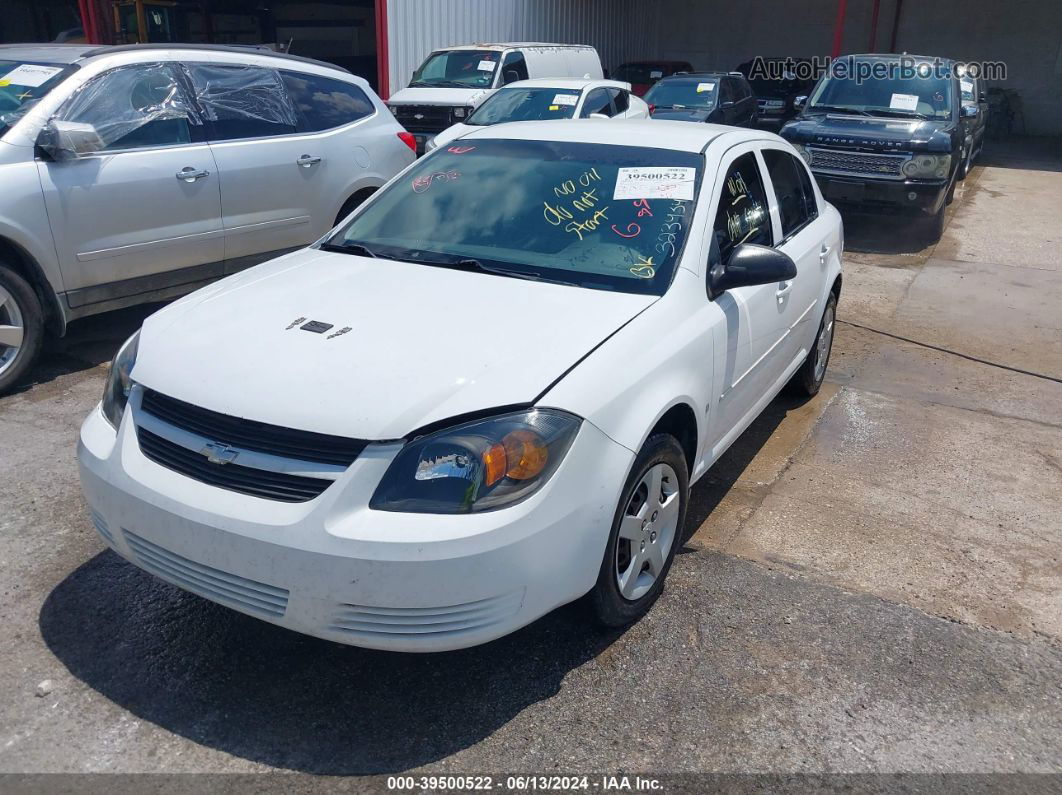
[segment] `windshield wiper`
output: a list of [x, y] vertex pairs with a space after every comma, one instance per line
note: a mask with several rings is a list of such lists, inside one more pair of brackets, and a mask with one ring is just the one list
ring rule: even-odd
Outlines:
[[876, 109], [872, 115], [885, 115], [890, 117], [917, 118], [923, 120], [927, 120], [931, 117], [916, 111], [912, 111], [893, 109]]
[[365, 256], [373, 258], [382, 258], [378, 254], [362, 244], [358, 243], [352, 243], [338, 244], [325, 242], [318, 246], [320, 250], [337, 253]]
[[510, 270], [487, 265], [474, 258], [462, 258], [450, 261], [425, 259], [419, 257], [412, 260], [420, 264], [472, 272], [476, 272], [534, 281], [549, 281], [540, 275], [536, 274]]
[[418, 80], [410, 83], [408, 87], [451, 87], [468, 88], [469, 86], [458, 81], [448, 80], [434, 80], [430, 81]]
[[871, 117], [874, 115], [862, 109], [841, 106], [823, 105], [816, 104], [808, 107], [808, 110], [813, 111], [819, 110], [827, 113], [830, 112], [851, 113]]

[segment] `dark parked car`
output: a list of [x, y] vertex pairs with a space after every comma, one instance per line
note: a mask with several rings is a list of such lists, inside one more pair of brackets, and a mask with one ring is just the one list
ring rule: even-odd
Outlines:
[[643, 98], [650, 106], [651, 118], [713, 123], [748, 127], [753, 126], [757, 116], [757, 103], [748, 81], [740, 73], [694, 73], [677, 75], [659, 80]]
[[693, 67], [688, 62], [667, 60], [649, 60], [628, 62], [618, 66], [610, 78], [620, 81], [630, 83], [633, 91], [637, 96], [644, 96], [649, 89], [659, 80], [681, 72], [693, 72]]
[[[798, 117], [782, 128], [781, 135], [795, 145], [809, 164], [826, 198], [833, 203], [864, 209], [922, 213], [929, 218], [928, 236], [937, 238], [942, 230], [945, 205], [951, 201], [967, 150], [967, 122], [983, 113], [979, 106], [962, 104], [959, 79], [953, 61], [922, 56], [872, 54], [848, 56], [853, 62], [844, 75], [838, 73], [837, 64], [819, 82]], [[856, 79], [860, 69], [889, 70], [880, 77]]]
[[[799, 68], [800, 74], [811, 73], [811, 59], [795, 59], [769, 58], [745, 62], [736, 69], [747, 77], [758, 103], [758, 125], [765, 128], [778, 129], [797, 114], [796, 99], [809, 94], [815, 83], [812, 78], [798, 79], [796, 69]], [[764, 76], [765, 71], [772, 76]], [[775, 73], [781, 77], [775, 78]]]

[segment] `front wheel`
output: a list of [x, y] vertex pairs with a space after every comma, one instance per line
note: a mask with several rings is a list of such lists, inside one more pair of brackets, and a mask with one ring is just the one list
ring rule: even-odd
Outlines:
[[789, 391], [803, 397], [814, 397], [819, 391], [824, 379], [831, 351], [834, 334], [837, 299], [836, 294], [831, 292], [823, 314], [815, 341], [804, 362], [788, 383]]
[[8, 390], [29, 370], [40, 352], [44, 335], [43, 313], [40, 302], [34, 290], [21, 276], [0, 264], [0, 395]]
[[677, 440], [669, 434], [654, 434], [647, 441], [638, 455], [621, 497], [595, 587], [591, 592], [590, 599], [597, 620], [606, 626], [614, 627], [626, 625], [642, 617], [659, 596], [681, 540], [688, 498], [688, 475], [685, 455]]

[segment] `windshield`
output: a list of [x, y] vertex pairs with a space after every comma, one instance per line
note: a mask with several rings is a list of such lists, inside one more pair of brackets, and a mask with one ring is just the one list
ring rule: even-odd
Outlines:
[[[874, 115], [937, 119], [948, 119], [951, 115], [952, 91], [951, 81], [947, 78], [933, 73], [932, 68], [926, 65], [926, 76], [902, 76], [895, 74], [879, 77], [865, 78], [860, 82], [854, 74], [839, 76], [832, 74], [823, 77], [807, 103], [807, 111], [849, 111]], [[902, 67], [898, 61], [892, 72], [898, 71]]]
[[714, 108], [716, 101], [716, 96], [718, 92], [718, 81], [714, 79], [707, 79], [698, 81], [688, 80], [658, 81], [646, 94], [644, 98], [646, 102], [659, 108]]
[[501, 55], [499, 51], [469, 50], [467, 51], [449, 51], [432, 53], [414, 74], [409, 87], [446, 87], [483, 88], [492, 86]]
[[565, 119], [572, 118], [580, 96], [580, 89], [536, 88], [506, 88], [500, 90], [487, 100], [467, 119], [466, 123], [472, 125], [491, 125], [504, 122], [551, 119]]
[[639, 63], [635, 64], [624, 64], [617, 68], [611, 79], [635, 84], [651, 84], [666, 76], [669, 70], [660, 65]]
[[377, 257], [459, 266], [564, 283], [588, 288], [660, 295], [667, 289], [686, 238], [702, 167], [700, 155], [650, 148], [566, 142], [462, 139], [420, 160], [409, 172], [381, 192], [361, 213], [328, 240], [329, 247], [363, 247]]
[[0, 134], [12, 126], [42, 98], [76, 68], [69, 65], [37, 62], [4, 60], [0, 59]]

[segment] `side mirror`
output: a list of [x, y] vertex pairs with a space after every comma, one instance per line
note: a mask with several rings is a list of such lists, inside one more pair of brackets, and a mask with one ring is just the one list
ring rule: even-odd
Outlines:
[[794, 109], [798, 110], [802, 110], [807, 102], [808, 96], [806, 95], [801, 95], [794, 98]]
[[976, 105], [963, 105], [961, 109], [961, 113], [962, 117], [969, 118], [976, 117], [979, 113], [979, 107]]
[[602, 119], [607, 120], [611, 117], [603, 113], [597, 112], [599, 113], [591, 113], [587, 118], [594, 119]]
[[[746, 286], [778, 283], [794, 279], [797, 275], [797, 267], [793, 260], [783, 252], [771, 247], [748, 243], [735, 247], [726, 263], [718, 261], [711, 265], [708, 276], [708, 296], [713, 301], [728, 290]], [[717, 251], [713, 244], [713, 253]]]
[[71, 160], [81, 155], [98, 152], [105, 149], [105, 144], [95, 127], [91, 124], [66, 121], [52, 120], [41, 130], [36, 145], [52, 159], [59, 162]]

